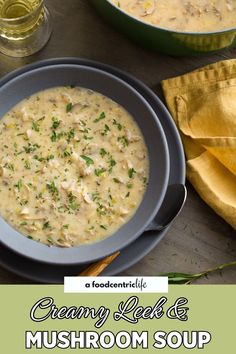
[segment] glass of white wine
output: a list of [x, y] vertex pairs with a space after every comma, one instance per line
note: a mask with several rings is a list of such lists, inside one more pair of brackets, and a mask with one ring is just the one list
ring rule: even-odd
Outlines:
[[0, 0], [0, 52], [13, 57], [23, 57], [28, 56], [38, 51], [46, 44], [50, 37], [52, 30], [52, 22], [50, 14], [45, 5], [43, 0]]

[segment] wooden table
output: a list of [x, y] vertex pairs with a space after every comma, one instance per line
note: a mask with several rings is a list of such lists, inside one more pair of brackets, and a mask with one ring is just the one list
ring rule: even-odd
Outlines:
[[[10, 58], [0, 54], [0, 76], [26, 64], [46, 58], [69, 56], [83, 57], [107, 63], [122, 69], [134, 75], [143, 81], [156, 92], [159, 97], [163, 99], [160, 86], [160, 81], [166, 78], [182, 74], [207, 64], [221, 60], [236, 57], [236, 51], [227, 51], [221, 54], [196, 58], [176, 58], [148, 51], [137, 46], [129, 41], [102, 21], [86, 0], [48, 0], [47, 3], [51, 10], [54, 22], [54, 30], [51, 40], [45, 48], [34, 56], [22, 59]], [[152, 252], [136, 265], [126, 271], [123, 275], [156, 275], [162, 272], [198, 272], [212, 267], [219, 264], [236, 260], [236, 232], [211, 210], [199, 197], [188, 183], [188, 199], [184, 209], [162, 242]], [[220, 273], [216, 273], [207, 279], [203, 279], [198, 283], [211, 283], [228, 284], [236, 283], [236, 267]], [[28, 283], [28, 281], [20, 278], [0, 267], [0, 283]]]

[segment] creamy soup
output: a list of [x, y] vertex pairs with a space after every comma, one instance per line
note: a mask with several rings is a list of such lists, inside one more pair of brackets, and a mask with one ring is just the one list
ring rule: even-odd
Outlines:
[[143, 137], [137, 125], [127, 111], [110, 99], [98, 93], [83, 88], [73, 87], [57, 87], [37, 93], [21, 102], [5, 115], [0, 122], [0, 213], [4, 219], [29, 238], [50, 245], [69, 247], [96, 242], [111, 235], [130, 219], [142, 200], [148, 180], [149, 170], [149, 159]]
[[229, 28], [236, 27], [236, 0], [118, 0], [110, 0], [115, 4], [129, 14], [155, 26], [175, 30], [186, 32], [188, 31], [193, 32], [215, 31]]

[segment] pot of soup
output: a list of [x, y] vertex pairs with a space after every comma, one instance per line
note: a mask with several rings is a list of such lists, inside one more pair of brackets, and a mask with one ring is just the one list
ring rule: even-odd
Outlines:
[[102, 70], [84, 66], [71, 64], [45, 65], [42, 61], [42, 66], [36, 69], [30, 68], [24, 72], [1, 79], [0, 98], [0, 241], [12, 250], [32, 259], [53, 264], [75, 264], [91, 262], [122, 249], [139, 237], [148, 227], [159, 210], [165, 195], [169, 176], [169, 155], [165, 136], [158, 118], [149, 104], [137, 91], [124, 81]]
[[90, 0], [93, 5], [102, 16], [110, 23], [121, 31], [128, 37], [138, 43], [149, 48], [169, 54], [174, 55], [193, 55], [217, 52], [227, 48], [231, 48], [236, 46], [236, 0], [215, 0], [211, 1], [207, 0], [115, 0], [101, 0], [103, 1]]

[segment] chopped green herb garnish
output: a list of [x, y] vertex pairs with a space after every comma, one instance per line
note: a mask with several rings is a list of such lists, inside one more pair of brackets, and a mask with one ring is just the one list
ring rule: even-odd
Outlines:
[[24, 226], [28, 224], [26, 223], [28, 222], [24, 221], [20, 223], [20, 226]]
[[54, 142], [58, 140], [66, 134], [63, 132], [59, 132], [58, 135], [54, 129], [50, 138], [52, 142]]
[[135, 176], [133, 175], [137, 173], [134, 168], [130, 168], [128, 171], [128, 174], [129, 178], [133, 178]]
[[14, 165], [10, 163], [6, 163], [4, 166], [4, 168], [6, 168], [12, 171], [14, 171]]
[[72, 129], [67, 133], [67, 142], [69, 143], [75, 136], [75, 131], [76, 130]]
[[54, 155], [48, 155], [46, 159], [47, 161], [51, 161], [50, 160], [54, 159]]
[[120, 183], [120, 180], [117, 178], [113, 178], [113, 181], [118, 184]]
[[104, 112], [102, 112], [99, 117], [94, 120], [94, 123], [96, 123], [105, 118], [106, 116]]
[[69, 224], [64, 224], [63, 227], [64, 229], [68, 229], [69, 228]]
[[133, 188], [133, 184], [129, 183], [128, 182], [127, 187], [128, 189], [132, 189]]
[[114, 157], [110, 156], [109, 161], [109, 173], [111, 173], [113, 169], [113, 168], [116, 164], [116, 161], [112, 158]]
[[33, 240], [33, 237], [31, 236], [27, 236], [28, 239]]
[[28, 144], [27, 146], [23, 146], [23, 150], [24, 149], [26, 153], [30, 153], [36, 151], [39, 147], [40, 149], [40, 145], [36, 144], [34, 144], [28, 143]]
[[50, 182], [52, 183], [47, 183], [47, 185], [46, 185], [50, 193], [54, 196], [58, 196], [59, 192], [56, 186], [54, 181]]
[[106, 150], [103, 148], [102, 149], [101, 147], [100, 152], [101, 157], [103, 157], [107, 154], [108, 154]]
[[143, 177], [143, 182], [145, 186], [147, 183], [147, 177]]
[[21, 178], [14, 186], [15, 187], [19, 190], [17, 191], [20, 191], [23, 185], [22, 182]]
[[129, 144], [129, 142], [126, 136], [121, 136], [123, 137], [119, 137], [117, 138], [118, 142], [119, 142], [124, 146], [122, 147], [127, 147]]
[[102, 169], [95, 169], [95, 171], [94, 171], [96, 176], [99, 176], [97, 177], [101, 176], [105, 171], [106, 173], [106, 169], [104, 168], [100, 168]]
[[128, 192], [125, 197], [126, 198], [128, 198], [130, 196], [130, 192]]
[[76, 210], [80, 209], [79, 208], [79, 204], [76, 201], [77, 198], [70, 192], [68, 195], [69, 205], [68, 204], [69, 209]]
[[55, 131], [53, 131], [51, 137], [50, 138], [52, 142], [55, 142], [57, 139], [57, 135]]
[[35, 130], [33, 131], [39, 132], [40, 128], [39, 130], [39, 123], [37, 122], [33, 122], [32, 125], [32, 130]]
[[100, 225], [101, 228], [105, 230], [107, 230], [107, 227], [104, 225]]
[[47, 241], [51, 244], [55, 243], [54, 242], [54, 239], [53, 241], [52, 237], [49, 236], [47, 239]]
[[89, 133], [89, 129], [87, 128], [83, 129], [80, 129], [80, 132], [83, 133]]
[[98, 208], [96, 210], [99, 215], [106, 215], [107, 212], [105, 206], [99, 203], [98, 204]]
[[113, 119], [113, 125], [115, 125], [119, 131], [121, 131], [123, 127], [121, 124], [116, 121], [116, 119]]
[[42, 229], [44, 230], [49, 228], [50, 226], [50, 224], [48, 220], [47, 223], [46, 221], [43, 225], [43, 228]]
[[94, 162], [90, 157], [84, 155], [81, 155], [81, 158], [84, 159], [88, 167], [89, 166], [91, 165], [95, 163]]
[[92, 140], [94, 138], [86, 135], [85, 135], [82, 137], [86, 140]]
[[31, 165], [29, 161], [26, 160], [24, 164], [24, 167], [29, 170], [31, 169]]
[[86, 122], [84, 120], [80, 120], [80, 123], [84, 126], [86, 126]]
[[96, 193], [92, 193], [92, 198], [94, 202], [95, 200], [95, 202], [99, 200], [100, 199], [99, 194], [97, 191]]
[[41, 162], [43, 162], [45, 160], [42, 156], [34, 155], [33, 158], [38, 161]]
[[72, 103], [68, 103], [66, 106], [66, 113], [68, 113], [72, 110], [73, 106], [73, 104]]
[[36, 199], [41, 199], [43, 197], [43, 193], [41, 191], [40, 193], [36, 195]]
[[58, 128], [60, 125], [61, 121], [60, 121], [55, 117], [53, 117], [52, 120], [53, 123], [52, 124], [51, 129], [55, 129], [54, 130]]
[[101, 133], [102, 137], [103, 136], [107, 135], [110, 130], [109, 126], [106, 124], [105, 123], [104, 129]]
[[43, 121], [45, 118], [45, 116], [42, 116], [42, 117], [37, 120], [39, 121]]
[[28, 200], [24, 200], [24, 199], [20, 201], [20, 205], [23, 206], [28, 204]]
[[71, 152], [67, 150], [64, 150], [63, 153], [63, 157], [67, 157], [71, 156]]

